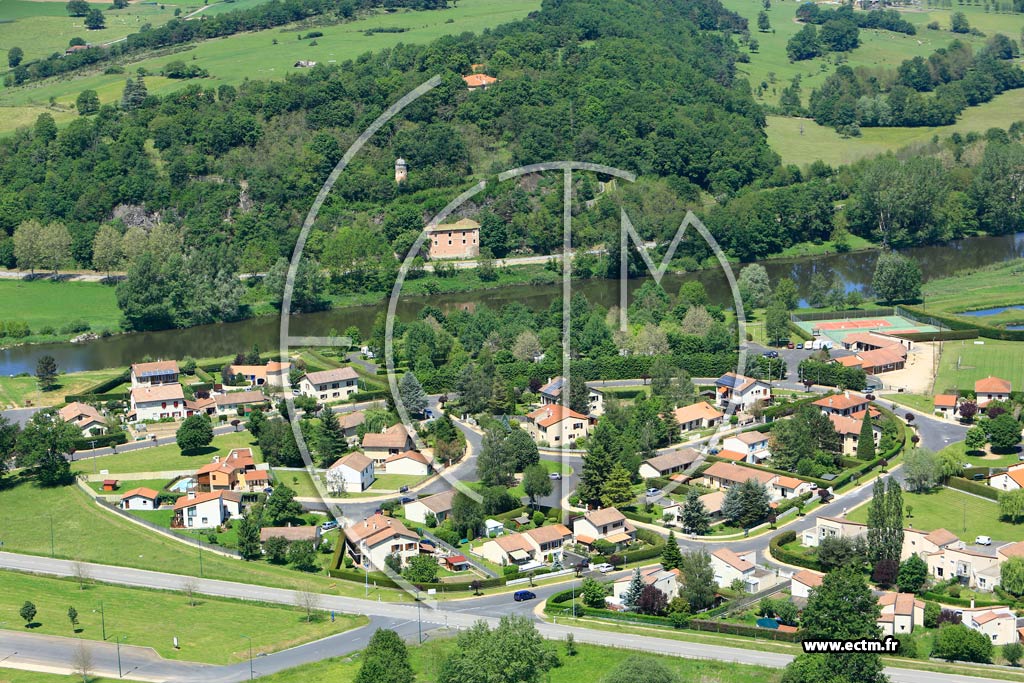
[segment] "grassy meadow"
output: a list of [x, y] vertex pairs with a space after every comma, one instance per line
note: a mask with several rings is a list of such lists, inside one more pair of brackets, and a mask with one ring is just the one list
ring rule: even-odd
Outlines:
[[49, 326], [58, 331], [72, 320], [86, 319], [94, 331], [121, 331], [121, 314], [117, 305], [115, 287], [97, 282], [60, 282], [47, 279], [27, 280], [2, 278], [0, 282], [0, 320], [22, 321], [28, 324], [33, 334], [37, 335], [42, 328]]
[[1024, 375], [1024, 343], [987, 339], [944, 341], [935, 384], [935, 393], [941, 393], [952, 389], [973, 390], [975, 381], [991, 375], [1011, 380], [1014, 384], [1014, 389], [1018, 389], [1021, 379]]
[[87, 474], [97, 473], [102, 469], [114, 474], [184, 470], [194, 470], [212, 461], [213, 456], [225, 457], [233, 448], [252, 448], [256, 462], [262, 462], [262, 454], [258, 446], [247, 431], [241, 431], [215, 436], [212, 443], [195, 454], [183, 455], [176, 444], [163, 445], [88, 459], [76, 464], [76, 469]]
[[10, 377], [0, 375], [0, 408], [11, 406], [51, 406], [62, 404], [66, 395], [80, 393], [87, 388], [116, 377], [122, 373], [121, 369], [103, 369], [105, 370], [87, 371], [69, 374], [62, 374], [57, 377], [57, 386], [52, 390], [44, 392], [40, 389], [38, 381], [35, 376], [20, 376]]
[[[288, 26], [197, 43], [185, 50], [124, 65], [129, 74], [141, 67], [156, 75], [167, 62], [184, 59], [208, 70], [211, 77], [197, 81], [179, 81], [153, 76], [145, 78], [149, 93], [163, 94], [196, 82], [213, 89], [222, 84], [238, 84], [247, 79], [281, 79], [296, 71], [293, 64], [300, 59], [326, 63], [343, 62], [365, 53], [391, 47], [399, 43], [412, 44], [426, 43], [445, 35], [476, 32], [521, 18], [540, 7], [540, 0], [462, 0], [456, 7], [435, 11], [416, 11], [378, 12], [348, 23], [309, 27]], [[42, 107], [48, 107], [59, 123], [74, 118], [74, 100], [83, 89], [95, 89], [103, 103], [119, 101], [126, 75], [106, 75], [94, 72], [74, 79], [50, 79], [44, 82], [3, 90], [0, 97], [0, 133], [15, 129], [8, 122], [31, 123]], [[298, 35], [313, 28], [324, 33], [313, 47], [311, 40], [298, 40]], [[402, 27], [404, 32], [366, 34], [367, 29]], [[239, 3], [234, 3], [217, 10], [235, 9]], [[51, 97], [56, 102], [49, 107]]]
[[[253, 653], [274, 652], [365, 625], [369, 620], [363, 616], [336, 615], [334, 623], [324, 617], [308, 623], [304, 612], [291, 607], [202, 596], [196, 597], [194, 606], [184, 594], [89, 582], [83, 590], [77, 581], [5, 571], [0, 574], [5, 590], [0, 593], [0, 610], [6, 615], [15, 615], [25, 600], [29, 599], [38, 607], [31, 633], [67, 637], [73, 635], [86, 640], [103, 640], [99, 610], [101, 602], [108, 639], [123, 637], [126, 644], [153, 648], [161, 657], [214, 664], [226, 664], [248, 659], [250, 641], [232, 633], [243, 623], [245, 635], [252, 637]], [[78, 613], [79, 628], [73, 631], [66, 612], [73, 605]], [[28, 631], [20, 620], [10, 620], [1, 628]], [[180, 648], [172, 646], [175, 635]]]

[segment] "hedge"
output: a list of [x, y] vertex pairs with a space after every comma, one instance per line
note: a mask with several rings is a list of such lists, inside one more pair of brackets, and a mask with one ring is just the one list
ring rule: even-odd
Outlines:
[[1024, 330], [1008, 330], [978, 323], [973, 320], [968, 322], [957, 316], [925, 311], [917, 306], [903, 306], [898, 309], [900, 314], [919, 322], [960, 331], [972, 330], [982, 337], [1011, 341], [1024, 341]]
[[720, 621], [708, 621], [691, 619], [688, 628], [699, 631], [710, 631], [721, 633], [790, 642], [798, 642], [802, 639], [799, 634], [770, 629], [766, 629], [751, 625]]
[[984, 607], [1003, 606], [1007, 603], [1004, 601], [988, 601], [975, 599], [972, 606], [972, 599], [963, 597], [957, 598], [944, 593], [938, 593], [931, 591], [927, 591], [919, 595], [920, 599], [932, 601], [948, 605], [964, 607]]
[[938, 332], [895, 332], [889, 333], [893, 336], [912, 341], [924, 342], [933, 341], [947, 341], [973, 339], [977, 338], [979, 334], [977, 329], [971, 329], [967, 330], [942, 330]]
[[385, 399], [390, 395], [390, 391], [385, 389], [378, 390], [358, 391], [350, 396], [349, 401], [358, 402]]
[[91, 403], [96, 402], [121, 401], [130, 401], [130, 396], [129, 392], [116, 392], [104, 394], [76, 394], [63, 396], [66, 403], [79, 402]]
[[787, 326], [790, 333], [805, 341], [811, 341], [814, 339], [812, 335], [802, 328], [797, 325], [793, 322], [789, 320]]
[[999, 491], [989, 486], [959, 477], [950, 477], [947, 482], [948, 487], [983, 497], [997, 502]]
[[810, 559], [792, 552], [782, 546], [796, 540], [796, 532], [792, 530], [788, 530], [774, 536], [771, 540], [769, 545], [771, 554], [777, 561], [799, 566], [821, 572], [825, 571], [817, 559]]
[[853, 319], [864, 318], [876, 318], [882, 316], [892, 316], [897, 314], [895, 308], [890, 308], [881, 307], [879, 308], [852, 310], [848, 310], [840, 312], [834, 311], [810, 311], [795, 313], [791, 315], [791, 319], [807, 322], [826, 320], [833, 320], [839, 318]]
[[114, 445], [122, 444], [127, 442], [127, 435], [124, 431], [114, 433], [85, 438], [77, 439], [73, 442], [74, 451], [92, 449], [94, 446], [98, 448], [107, 447]]
[[765, 409], [763, 415], [766, 420], [772, 421], [780, 417], [785, 417], [794, 413], [798, 408], [823, 398], [834, 395], [834, 392], [824, 394], [820, 396], [816, 395], [785, 403], [778, 403]]
[[[436, 583], [411, 583], [425, 591], [431, 589], [460, 592], [473, 590], [468, 581], [466, 582]], [[367, 579], [364, 573], [354, 569], [328, 569], [328, 575], [335, 578], [361, 583]], [[369, 572], [369, 580], [379, 587], [400, 588], [399, 584], [385, 574], [378, 572]], [[479, 588], [503, 587], [506, 583], [506, 577], [496, 577], [498, 578], [479, 579]]]

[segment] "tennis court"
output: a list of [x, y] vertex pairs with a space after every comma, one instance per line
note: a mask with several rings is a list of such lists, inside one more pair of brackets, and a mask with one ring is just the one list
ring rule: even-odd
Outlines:
[[876, 331], [884, 333], [905, 332], [931, 332], [938, 331], [936, 327], [915, 322], [901, 316], [891, 315], [872, 318], [840, 318], [811, 321], [794, 321], [800, 328], [816, 337], [824, 336], [841, 345], [844, 338], [851, 333]]

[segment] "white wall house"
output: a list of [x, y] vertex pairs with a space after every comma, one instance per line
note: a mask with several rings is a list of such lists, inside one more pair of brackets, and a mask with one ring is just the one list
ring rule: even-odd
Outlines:
[[548, 404], [528, 414], [524, 425], [525, 429], [535, 441], [547, 443], [552, 446], [558, 446], [564, 443], [572, 443], [579, 439], [588, 435], [590, 426], [588, 417], [565, 407], [560, 404]]
[[133, 364], [130, 369], [130, 379], [132, 387], [179, 383], [180, 372], [176, 360], [149, 362]]
[[447, 491], [410, 502], [404, 506], [405, 517], [410, 521], [425, 524], [428, 513], [432, 513], [439, 524], [443, 522], [451, 512], [452, 504], [456, 491], [452, 489]]
[[403, 525], [399, 520], [376, 514], [366, 519], [355, 523], [344, 529], [346, 551], [358, 565], [365, 566], [366, 560], [372, 568], [384, 568], [386, 559], [390, 555], [398, 555], [403, 565], [419, 553], [419, 537]]
[[73, 424], [81, 431], [83, 436], [87, 437], [92, 435], [95, 429], [97, 434], [106, 431], [105, 420], [95, 407], [76, 401], [68, 404], [58, 411], [59, 417], [66, 422]]
[[388, 457], [385, 461], [384, 465], [386, 473], [417, 476], [426, 476], [431, 471], [431, 462], [429, 458], [421, 452], [413, 450], [406, 450]]
[[769, 384], [763, 381], [730, 372], [716, 380], [716, 406], [723, 408], [733, 407], [738, 410], [749, 410], [759, 401], [771, 401], [771, 389]]
[[240, 516], [242, 512], [241, 494], [237, 492], [221, 490], [204, 493], [197, 493], [193, 490], [186, 495], [178, 499], [174, 507], [174, 517], [172, 521], [172, 527], [194, 529], [213, 529], [223, 524], [230, 518]]
[[374, 480], [374, 467], [373, 460], [362, 453], [353, 452], [339, 459], [328, 468], [325, 475], [327, 488], [331, 492], [343, 493], [364, 491], [371, 486]]
[[358, 391], [358, 374], [352, 367], [344, 367], [323, 371], [306, 373], [298, 380], [298, 394], [313, 397], [321, 401], [334, 401], [347, 400], [350, 396]]
[[141, 421], [168, 418], [180, 419], [187, 416], [184, 396], [181, 384], [175, 384], [142, 385], [134, 387], [130, 393], [130, 410], [128, 414], [129, 420]]
[[155, 510], [158, 506], [158, 492], [152, 489], [142, 487], [127, 491], [122, 496], [119, 507], [125, 510]]

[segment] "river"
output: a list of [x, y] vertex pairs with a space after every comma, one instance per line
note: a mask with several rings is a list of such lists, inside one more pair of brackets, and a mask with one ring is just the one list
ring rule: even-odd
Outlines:
[[[0, 374], [9, 375], [34, 372], [37, 358], [46, 354], [54, 356], [60, 369], [67, 372], [126, 366], [148, 355], [154, 358], [208, 357], [226, 355], [249, 349], [254, 343], [265, 351], [278, 349], [279, 317], [269, 316], [232, 323], [202, 326], [186, 329], [118, 335], [85, 344], [66, 343], [22, 346], [0, 350]], [[1024, 232], [1014, 235], [974, 238], [945, 245], [911, 248], [902, 252], [918, 260], [926, 279], [942, 278], [964, 269], [982, 266], [1024, 256]], [[837, 275], [845, 282], [848, 291], [857, 289], [868, 293], [877, 255], [874, 250], [854, 253], [764, 261], [764, 265], [773, 282], [783, 276], [795, 280], [801, 297], [808, 295], [812, 273], [822, 271], [830, 280]], [[401, 319], [412, 319], [426, 303], [448, 311], [463, 307], [486, 305], [496, 309], [508, 303], [519, 302], [535, 310], [549, 306], [552, 300], [561, 295], [561, 286], [519, 286], [457, 294], [407, 298], [400, 300], [397, 310]], [[333, 330], [340, 332], [352, 324], [367, 335], [378, 312], [386, 309], [386, 300], [376, 305], [349, 307], [296, 316], [292, 319], [291, 330], [293, 335], [324, 335]], [[725, 275], [718, 269], [683, 275], [667, 274], [662, 281], [666, 290], [674, 293], [682, 282], [693, 278], [703, 282], [713, 303], [732, 304]], [[606, 308], [618, 304], [619, 294], [617, 282], [601, 279], [574, 282], [573, 289]], [[641, 285], [644, 280], [638, 279], [629, 283], [630, 291]]]

